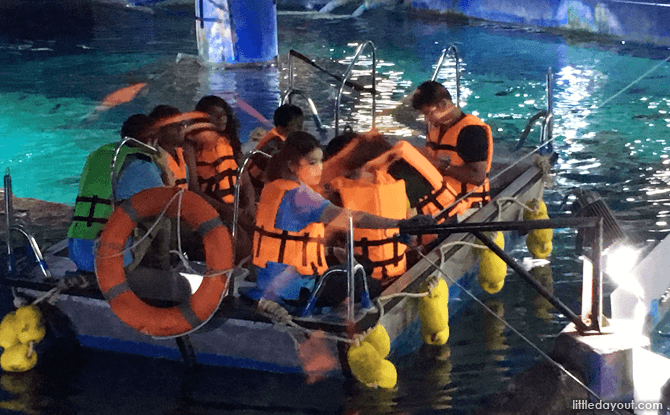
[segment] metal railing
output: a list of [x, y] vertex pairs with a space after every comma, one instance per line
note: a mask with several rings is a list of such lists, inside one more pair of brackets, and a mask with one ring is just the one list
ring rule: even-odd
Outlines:
[[[425, 227], [409, 228], [402, 229], [401, 233], [417, 235], [430, 234], [471, 233], [502, 259], [518, 274], [573, 323], [578, 331], [583, 334], [600, 333], [603, 326], [602, 254], [603, 246], [603, 218], [597, 217], [580, 217], [578, 218], [565, 218], [504, 222], [500, 222], [448, 224]], [[527, 232], [536, 229], [545, 229], [547, 228], [574, 228], [586, 230], [584, 245], [590, 247], [588, 258], [592, 265], [592, 273], [583, 276], [583, 296], [589, 297], [591, 301], [582, 301], [581, 316], [575, 313], [550, 292], [527, 271], [482, 232], [513, 231]]]
[[339, 133], [339, 113], [341, 98], [345, 87], [355, 65], [366, 46], [370, 46], [372, 54], [372, 85], [370, 91], [372, 95], [372, 128], [375, 128], [376, 114], [376, 47], [372, 41], [367, 41], [358, 46], [358, 47], [351, 62], [345, 72], [343, 78], [342, 82], [337, 95], [335, 111], [335, 137], [337, 137]]
[[13, 218], [14, 216], [12, 199], [13, 195], [11, 177], [9, 168], [7, 168], [4, 178], [4, 204], [6, 219], [7, 234], [6, 239], [8, 260], [7, 261], [7, 273], [13, 273], [16, 269], [16, 265], [11, 238], [11, 231], [18, 232], [26, 238], [31, 248], [42, 273], [47, 278], [53, 277], [45, 261], [35, 237], [27, 231], [23, 225], [14, 222]]
[[300, 90], [290, 87], [285, 93], [281, 101], [281, 105], [287, 104], [292, 104], [292, 98], [295, 94], [301, 97], [307, 102], [313, 120], [318, 131], [326, 131], [326, 128], [323, 124], [319, 115], [316, 107], [312, 99], [304, 92]]
[[430, 81], [436, 81], [440, 71], [445, 61], [446, 57], [450, 52], [453, 54], [455, 61], [456, 92], [456, 105], [460, 108], [460, 64], [458, 52], [456, 47], [454, 44], [450, 44], [444, 48], [439, 59], [438, 60], [434, 71], [431, 77]]
[[546, 154], [553, 152], [552, 138], [553, 122], [553, 74], [550, 66], [547, 71], [546, 80], [546, 110], [542, 110], [530, 117], [515, 149], [518, 150], [523, 146], [530, 131], [535, 122], [542, 118], [542, 121], [540, 135], [540, 146], [543, 146], [543, 153]]

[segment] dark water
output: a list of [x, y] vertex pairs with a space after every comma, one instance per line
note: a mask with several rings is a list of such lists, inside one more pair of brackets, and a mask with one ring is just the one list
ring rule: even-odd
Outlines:
[[[462, 59], [462, 105], [492, 125], [497, 145], [512, 145], [532, 115], [544, 106], [544, 75], [550, 66], [555, 74], [555, 146], [560, 155], [555, 170], [555, 186], [544, 193], [550, 212], [556, 212], [567, 194], [575, 187], [597, 190], [620, 216], [624, 229], [642, 241], [660, 240], [667, 234], [670, 128], [670, 69], [664, 61], [669, 50], [613, 42], [595, 43], [587, 39], [489, 24], [466, 26], [399, 10], [375, 10], [358, 19], [287, 11], [279, 14], [280, 65], [275, 69], [226, 71], [174, 66], [176, 53], [196, 54], [191, 8], [156, 9], [154, 15], [80, 3], [63, 12], [52, 6], [37, 10], [28, 4], [0, 15], [0, 94], [3, 110], [0, 114], [0, 159], [3, 167], [11, 167], [16, 195], [72, 204], [85, 156], [101, 144], [116, 139], [121, 122], [133, 112], [147, 112], [156, 104], [169, 103], [187, 111], [203, 95], [214, 91], [232, 101], [240, 97], [269, 119], [288, 83], [286, 53], [293, 48], [309, 56], [329, 70], [342, 74], [358, 44], [371, 39], [377, 47], [380, 98], [378, 109], [388, 108], [430, 74], [444, 44], [456, 43]], [[446, 347], [421, 349], [393, 360], [398, 370], [398, 386], [393, 390], [369, 390], [355, 383], [334, 379], [308, 384], [303, 377], [209, 368], [190, 376], [179, 364], [87, 350], [58, 358], [25, 374], [0, 376], [0, 409], [18, 409], [25, 414], [312, 414], [467, 414], [490, 404], [493, 395], [504, 389], [509, 379], [541, 359], [532, 348], [471, 301], [451, 324], [451, 337]], [[517, 276], [510, 274], [502, 293], [484, 296], [483, 301], [544, 350], [550, 350], [555, 337], [567, 322]], [[580, 310], [581, 264], [574, 253], [574, 231], [557, 231], [549, 269], [538, 278], [573, 310]], [[333, 125], [335, 93], [331, 80], [304, 66], [296, 63], [299, 86], [313, 96], [326, 124]], [[150, 82], [148, 94], [91, 118], [97, 103], [112, 91], [136, 82]], [[342, 118], [360, 130], [370, 126], [370, 99], [351, 94], [343, 97]], [[235, 105], [244, 137], [261, 123]], [[402, 126], [385, 117], [377, 117], [380, 128], [403, 133]], [[356, 69], [355, 78], [364, 81], [369, 75], [364, 64]], [[454, 88], [453, 72], [443, 70], [445, 85]], [[520, 260], [529, 256], [522, 243], [513, 254]], [[656, 69], [631, 86], [633, 82], [657, 65]], [[537, 140], [537, 130], [528, 140]]]

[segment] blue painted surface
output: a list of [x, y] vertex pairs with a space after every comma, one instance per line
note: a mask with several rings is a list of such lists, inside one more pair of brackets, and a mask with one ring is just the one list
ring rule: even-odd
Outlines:
[[668, 25], [670, 17], [670, 1], [641, 2], [626, 2], [615, 0], [604, 1], [600, 0], [547, 0], [543, 1], [529, 0], [463, 0], [459, 1], [439, 0], [412, 0], [411, 4], [414, 8], [444, 12], [457, 12], [471, 17], [500, 22], [546, 27], [581, 30], [600, 34], [618, 36], [624, 39], [647, 43], [670, 44], [670, 32]]
[[196, 28], [198, 35], [198, 48], [200, 56], [213, 63], [237, 64], [262, 63], [272, 62], [277, 56], [278, 52], [277, 25], [277, 8], [275, 0], [260, 0], [252, 2], [244, 0], [199, 0], [195, 2]]

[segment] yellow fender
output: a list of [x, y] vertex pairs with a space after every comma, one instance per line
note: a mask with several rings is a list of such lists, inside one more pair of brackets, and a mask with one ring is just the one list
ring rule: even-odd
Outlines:
[[[494, 294], [498, 292], [503, 288], [507, 271], [507, 265], [504, 260], [489, 249], [483, 249], [480, 254], [481, 258], [479, 268], [478, 281], [483, 290], [490, 294]], [[494, 243], [503, 250], [504, 248], [504, 236], [502, 232], [497, 232], [494, 239]]]
[[419, 307], [419, 313], [421, 324], [421, 335], [422, 339], [426, 344], [435, 345], [442, 345], [446, 343], [449, 337], [448, 316], [448, 306], [449, 290], [445, 281], [440, 278], [438, 283], [427, 296], [421, 297]]
[[[553, 229], [550, 228], [546, 229], [537, 229], [530, 231], [526, 239], [526, 245], [535, 258], [544, 259], [552, 252], [553, 246], [552, 240], [553, 238]], [[546, 204], [540, 199], [531, 199], [526, 204], [527, 207], [533, 210], [533, 211], [524, 210], [523, 216], [524, 220], [530, 220], [549, 219]]]
[[365, 337], [364, 341], [370, 343], [376, 350], [378, 354], [381, 358], [385, 358], [389, 354], [390, 350], [390, 338], [385, 328], [380, 324], [379, 324]]
[[347, 353], [348, 363], [354, 377], [360, 382], [369, 387], [379, 387], [389, 389], [394, 387], [397, 382], [397, 372], [395, 366], [389, 361], [382, 358], [373, 344], [367, 341], [363, 341], [358, 344], [350, 347]]
[[46, 331], [43, 322], [41, 313], [35, 305], [30, 305], [21, 307], [14, 312], [7, 314], [0, 323], [0, 345], [5, 349], [0, 357], [0, 366], [4, 370], [10, 372], [24, 372], [33, 368], [37, 362], [37, 354], [33, 349], [34, 344], [38, 343], [44, 338]]

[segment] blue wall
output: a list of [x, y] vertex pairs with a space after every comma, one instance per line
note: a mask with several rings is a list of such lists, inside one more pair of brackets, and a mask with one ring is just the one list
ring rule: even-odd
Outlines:
[[650, 2], [643, 0], [635, 1], [617, 0], [449, 0], [410, 0], [412, 7], [440, 12], [454, 12], [477, 18], [502, 22], [547, 27], [581, 30], [601, 34], [617, 36], [627, 40], [665, 45], [670, 45], [670, 0]]

